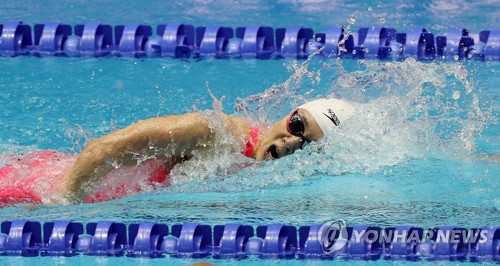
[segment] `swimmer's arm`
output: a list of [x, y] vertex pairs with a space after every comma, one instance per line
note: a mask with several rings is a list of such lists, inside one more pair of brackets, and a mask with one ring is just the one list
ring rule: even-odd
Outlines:
[[83, 200], [85, 193], [83, 185], [89, 181], [98, 181], [110, 171], [113, 169], [112, 162], [119, 164], [132, 164], [136, 162], [133, 157], [134, 154], [141, 156], [150, 154], [154, 151], [150, 147], [159, 148], [163, 148], [170, 155], [174, 158], [188, 159], [194, 149], [201, 143], [206, 143], [212, 140], [213, 134], [206, 120], [201, 117], [199, 113], [192, 113], [183, 115], [153, 118], [139, 122], [100, 138], [89, 142], [86, 147], [80, 154], [74, 164], [65, 175], [61, 187], [61, 194], [72, 200]]

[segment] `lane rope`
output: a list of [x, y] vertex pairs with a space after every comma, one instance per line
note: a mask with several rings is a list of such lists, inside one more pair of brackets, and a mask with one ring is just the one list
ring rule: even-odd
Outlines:
[[196, 26], [185, 24], [161, 24], [156, 26], [156, 35], [153, 35], [153, 29], [150, 25], [130, 24], [112, 26], [99, 23], [89, 23], [72, 26], [57, 22], [53, 22], [31, 26], [20, 21], [11, 21], [0, 24], [0, 55], [7, 56], [29, 55], [44, 56], [109, 56], [132, 57], [164, 57], [187, 58], [212, 57], [219, 58], [257, 58], [261, 59], [280, 58], [306, 58], [315, 52], [326, 58], [338, 58], [400, 60], [410, 57], [423, 61], [436, 60], [448, 60], [455, 61], [472, 59], [500, 61], [500, 30], [484, 30], [477, 33], [471, 33], [465, 28], [451, 28], [442, 36], [438, 36], [421, 27], [413, 27], [404, 32], [397, 32], [395, 28], [383, 27], [364, 27], [355, 32], [349, 32], [345, 28], [333, 26], [322, 32], [315, 32], [310, 28], [295, 26], [274, 29], [267, 26], [251, 26], [234, 28], [223, 26]]
[[187, 257], [240, 258], [327, 259], [342, 258], [346, 259], [389, 260], [443, 260], [496, 261], [500, 260], [500, 227], [467, 228], [456, 226], [440, 226], [425, 229], [421, 227], [409, 225], [386, 227], [367, 225], [341, 226], [336, 223], [328, 223], [297, 227], [284, 224], [274, 224], [255, 226], [234, 223], [214, 226], [198, 223], [188, 223], [168, 225], [151, 221], [128, 224], [112, 221], [89, 222], [85, 224], [68, 220], [41, 223], [37, 221], [23, 220], [1, 222], [0, 247], [0, 255], [43, 256], [72, 256], [80, 254], [102, 256], [157, 257]]

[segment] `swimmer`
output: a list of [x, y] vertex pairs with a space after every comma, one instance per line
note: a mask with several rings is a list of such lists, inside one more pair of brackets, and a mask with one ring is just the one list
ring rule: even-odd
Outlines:
[[[167, 159], [164, 169], [167, 173], [177, 164], [190, 159], [193, 153], [207, 152], [210, 147], [209, 143], [214, 141], [214, 133], [211, 129], [207, 120], [199, 113], [189, 113], [183, 115], [160, 117], [153, 118], [135, 123], [125, 128], [89, 142], [85, 148], [78, 156], [75, 162], [64, 175], [60, 188], [60, 193], [72, 202], [80, 202], [85, 198], [84, 185], [89, 181], [99, 181], [113, 169], [111, 162], [115, 162], [121, 165], [137, 165], [137, 155], [153, 157], [157, 159]], [[267, 130], [262, 130], [252, 127], [246, 119], [223, 114], [226, 129], [238, 142], [237, 147], [233, 147], [233, 152], [240, 152], [259, 161], [270, 159], [277, 159], [292, 154], [295, 150], [300, 149], [307, 143], [318, 140], [328, 134], [334, 134], [336, 126], [350, 118], [354, 112], [354, 107], [345, 101], [331, 98], [327, 99], [323, 98], [312, 101], [300, 106], [279, 121], [271, 128]]]
[[[89, 142], [75, 160], [75, 156], [54, 151], [33, 152], [0, 169], [0, 183], [8, 184], [0, 192], [0, 208], [4, 204], [14, 204], [24, 202], [39, 203], [56, 203], [60, 201], [46, 201], [46, 196], [40, 194], [35, 185], [29, 185], [25, 183], [44, 185], [52, 179], [53, 189], [45, 189], [44, 192], [69, 201], [74, 203], [85, 202], [96, 202], [114, 199], [144, 191], [144, 186], [130, 181], [124, 185], [107, 188], [100, 185], [104, 179], [119, 175], [121, 170], [136, 166], [146, 168], [149, 177], [147, 185], [152, 189], [169, 185], [168, 175], [174, 166], [192, 158], [194, 154], [208, 153], [216, 139], [214, 131], [210, 128], [209, 123], [201, 112], [180, 115], [151, 118], [131, 125], [125, 128]], [[343, 100], [331, 99], [318, 99], [299, 106], [269, 129], [253, 128], [247, 119], [221, 114], [225, 129], [236, 141], [232, 152], [242, 153], [246, 156], [261, 161], [280, 158], [289, 155], [309, 142], [318, 140], [327, 135], [335, 134], [335, 128], [353, 115], [354, 107]], [[103, 189], [93, 194], [89, 194], [88, 186], [98, 184]], [[24, 182], [12, 183], [19, 175], [24, 175]], [[28, 169], [29, 174], [18, 172], [23, 169]], [[155, 158], [145, 162], [143, 158]], [[121, 169], [115, 169], [118, 164]]]

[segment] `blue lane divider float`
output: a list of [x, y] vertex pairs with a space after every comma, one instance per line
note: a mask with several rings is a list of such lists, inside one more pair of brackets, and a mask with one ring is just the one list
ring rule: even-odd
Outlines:
[[113, 47], [112, 28], [110, 25], [108, 25], [97, 23], [86, 23], [88, 24], [76, 25], [75, 28], [75, 32], [76, 38], [70, 39], [75, 42], [76, 50], [71, 52], [78, 52], [82, 54], [94, 55], [97, 56], [106, 55], [110, 53]]
[[234, 33], [232, 28], [228, 27], [218, 26], [210, 26], [206, 27], [196, 27], [196, 47], [194, 52], [195, 56], [208, 55], [213, 55], [218, 58], [225, 58], [228, 54], [228, 48], [229, 40], [233, 37]]
[[314, 34], [312, 29], [308, 28], [304, 28], [299, 26], [292, 26], [294, 27], [280, 28], [276, 29], [276, 50], [277, 56], [282, 57], [292, 57], [296, 56], [300, 58], [303, 58], [307, 56], [306, 49], [309, 42], [313, 37]]
[[254, 237], [254, 228], [248, 225], [234, 224], [227, 224], [225, 225], [216, 225], [213, 227], [214, 243], [214, 248], [213, 252], [214, 256], [219, 257], [236, 257], [248, 255], [249, 251], [247, 244], [250, 238]]
[[150, 26], [137, 24], [128, 24], [126, 25], [121, 25], [115, 26], [115, 43], [116, 49], [120, 55], [126, 55], [141, 56], [145, 54], [145, 46], [149, 37], [152, 35], [152, 29]]
[[165, 238], [169, 233], [167, 225], [153, 222], [144, 222], [140, 223], [135, 223], [130, 225], [129, 229], [128, 248], [130, 256], [153, 257], [161, 257], [162, 251], [162, 246]]
[[71, 26], [57, 22], [35, 24], [34, 28], [19, 21], [0, 23], [0, 55], [11, 56], [30, 54], [44, 55], [85, 56], [103, 56], [111, 54], [118, 56], [135, 56], [202, 57], [209, 56], [217, 58], [237, 57], [269, 59], [273, 57], [280, 58], [305, 58], [315, 52], [327, 58], [339, 57], [365, 59], [400, 60], [410, 57], [420, 60], [449, 60], [453, 61], [471, 59], [500, 61], [500, 30], [484, 30], [476, 34], [470, 34], [466, 28], [449, 28], [444, 35], [436, 35], [421, 27], [410, 28], [407, 32], [401, 32], [389, 27], [363, 27], [354, 32], [349, 32], [343, 27], [330, 27], [324, 32], [315, 32], [309, 28], [298, 26], [274, 29], [271, 27], [260, 25], [233, 28], [224, 26], [200, 26], [196, 28], [192, 25], [172, 23], [157, 25], [155, 36], [152, 26], [134, 23], [114, 26], [100, 23], [89, 23]]
[[297, 230], [294, 226], [290, 226], [281, 224], [272, 224], [265, 226], [259, 226], [256, 228], [257, 236], [258, 238], [263, 239], [262, 246], [258, 246], [257, 254], [261, 254], [266, 257], [268, 256], [284, 258], [293, 257], [297, 249]]
[[384, 245], [384, 250], [385, 258], [390, 259], [404, 259], [413, 260], [419, 258], [419, 253], [417, 253], [417, 246], [423, 242], [423, 236], [424, 236], [422, 228], [406, 225], [407, 226], [388, 227], [384, 229], [384, 233], [388, 238], [388, 244]]
[[331, 57], [331, 58], [340, 56], [344, 57], [352, 55], [352, 52], [354, 48], [354, 40], [351, 34], [348, 35], [344, 34], [345, 30], [344, 28], [334, 26], [336, 27], [331, 27], [324, 33], [316, 33], [313, 39], [307, 47], [306, 53], [311, 54], [316, 51], [320, 48], [323, 47], [322, 55], [326, 57]]
[[171, 238], [167, 245], [165, 245], [165, 253], [181, 257], [188, 256], [203, 257], [208, 256], [212, 248], [212, 229], [209, 225], [205, 225], [194, 223], [186, 223], [182, 224], [176, 224], [172, 226]]
[[447, 36], [440, 36], [436, 37], [437, 56], [440, 56], [446, 58], [452, 58], [455, 60], [462, 60], [468, 58], [472, 55], [468, 49], [474, 46], [474, 40], [468, 36], [468, 32], [467, 29], [461, 29], [457, 28], [455, 29], [451, 29], [448, 31]]
[[12, 55], [25, 54], [29, 52], [32, 47], [31, 26], [16, 21], [7, 22], [0, 25], [0, 53], [4, 55]]
[[71, 26], [55, 22], [43, 24], [36, 24], [34, 27], [34, 44], [35, 48], [34, 52], [42, 54], [52, 54], [56, 55], [64, 53], [64, 45], [68, 37], [72, 34], [72, 30]]
[[398, 49], [397, 52], [402, 58], [412, 57], [418, 60], [432, 60], [436, 54], [435, 47], [435, 39], [433, 34], [429, 32], [424, 28], [416, 27], [409, 29], [407, 33], [396, 33], [396, 41], [394, 49]]
[[479, 35], [479, 43], [475, 44], [471, 53], [473, 54], [473, 58], [478, 58], [484, 60], [500, 60], [499, 43], [500, 45], [500, 30], [488, 30], [484, 31], [481, 31]]
[[1, 232], [5, 235], [0, 235], [0, 252], [9, 255], [13, 255], [34, 256], [38, 255], [38, 249], [42, 246], [41, 231], [41, 226], [39, 222], [35, 221], [19, 220], [7, 221], [1, 224]]
[[145, 50], [150, 55], [180, 57], [188, 57], [193, 52], [195, 44], [194, 28], [192, 25], [178, 24], [163, 24], [157, 26], [157, 30], [158, 36], [149, 38], [146, 44]]
[[[321, 225], [302, 226], [298, 229], [292, 225], [276, 224], [255, 227], [243, 224], [209, 225], [195, 223], [173, 224], [170, 229], [166, 224], [151, 222], [134, 223], [127, 226], [123, 223], [108, 221], [86, 223], [85, 230], [82, 223], [70, 221], [47, 222], [43, 224], [37, 221], [15, 220], [1, 223], [0, 246], [0, 256], [73, 256], [78, 254], [100, 256], [122, 256], [160, 258], [167, 255], [171, 257], [224, 258], [233, 258], [244, 259], [250, 257], [258, 258], [311, 259], [331, 260], [335, 258], [375, 260], [443, 260], [466, 261], [500, 261], [500, 227], [465, 228], [454, 226], [442, 226], [426, 229], [416, 226], [406, 225], [382, 228], [377, 226], [365, 225], [349, 226], [332, 234], [323, 234]], [[338, 248], [330, 250], [324, 247], [334, 243]], [[325, 242], [324, 235], [327, 235], [330, 242]]]
[[230, 40], [229, 54], [237, 56], [253, 57], [265, 59], [271, 57], [274, 50], [274, 32], [271, 27], [257, 26], [250, 26], [248, 27], [238, 27], [236, 30], [236, 39]]
[[102, 221], [97, 223], [88, 223], [86, 226], [86, 235], [79, 237], [76, 245], [77, 250], [87, 255], [114, 255], [116, 256], [123, 255], [126, 249], [126, 224], [109, 221]]
[[376, 27], [374, 28], [363, 28], [359, 29], [358, 34], [358, 45], [353, 49], [356, 51], [355, 56], [360, 58], [367, 59], [386, 59], [390, 58], [391, 50], [390, 43], [396, 36], [396, 31], [392, 28]]
[[44, 234], [42, 246], [40, 250], [42, 256], [59, 255], [70, 256], [75, 255], [77, 250], [76, 247], [78, 239], [84, 232], [83, 225], [80, 223], [76, 223], [69, 221], [57, 221], [53, 222], [48, 222], [44, 223], [43, 228], [43, 234]]

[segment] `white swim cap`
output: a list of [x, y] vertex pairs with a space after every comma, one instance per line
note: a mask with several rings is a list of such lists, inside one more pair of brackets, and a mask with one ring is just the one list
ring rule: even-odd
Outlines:
[[321, 98], [304, 104], [298, 107], [299, 108], [309, 111], [318, 124], [324, 135], [329, 134], [333, 132], [335, 127], [338, 126], [352, 116], [354, 112], [354, 107], [347, 102], [342, 100], [331, 98]]

